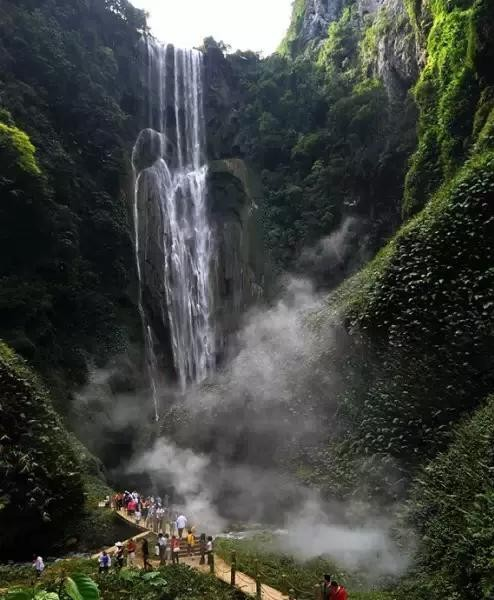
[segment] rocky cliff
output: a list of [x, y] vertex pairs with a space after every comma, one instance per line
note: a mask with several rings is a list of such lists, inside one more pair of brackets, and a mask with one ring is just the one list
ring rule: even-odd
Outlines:
[[228, 353], [229, 339], [237, 330], [242, 317], [250, 307], [260, 304], [268, 297], [270, 280], [269, 273], [269, 261], [264, 247], [263, 232], [259, 217], [259, 204], [262, 200], [262, 192], [260, 184], [255, 173], [243, 160], [237, 158], [213, 161], [210, 165], [209, 178], [210, 214], [214, 225], [216, 250], [213, 270], [215, 297], [215, 322], [217, 326], [217, 344], [220, 354], [220, 361]]
[[320, 49], [323, 42], [328, 36], [330, 27], [340, 20], [344, 11], [355, 8], [354, 24], [366, 37], [373, 46], [367, 57], [369, 71], [382, 80], [391, 99], [395, 100], [404, 96], [418, 76], [418, 64], [422, 58], [420, 45], [415, 35], [404, 0], [356, 0], [355, 2], [347, 0], [305, 0], [294, 3], [291, 27], [281, 47], [281, 52], [295, 56], [307, 52], [312, 53]]
[[[212, 233], [212, 258], [210, 282], [212, 315], [211, 321], [216, 337], [216, 361], [221, 362], [228, 349], [228, 341], [237, 329], [246, 310], [265, 296], [267, 262], [258, 212], [262, 197], [262, 186], [254, 172], [238, 155], [240, 93], [239, 86], [232, 69], [218, 45], [211, 41], [206, 43], [203, 61], [204, 68], [201, 95], [204, 101], [204, 115], [206, 135], [205, 155], [208, 167], [206, 198], [208, 218]], [[153, 346], [160, 370], [167, 379], [175, 379], [176, 375], [173, 360], [172, 325], [167, 305], [169, 292], [163, 273], [163, 267], [168, 259], [165, 239], [169, 234], [163, 223], [165, 208], [159, 191], [168, 185], [166, 168], [154, 168], [162, 158], [172, 170], [177, 167], [177, 148], [184, 147], [185, 139], [177, 140], [179, 130], [185, 130], [187, 121], [193, 118], [185, 112], [191, 108], [185, 105], [186, 97], [174, 92], [174, 83], [156, 89], [156, 84], [149, 84], [148, 94], [151, 108], [151, 121], [165, 126], [162, 134], [152, 129], [141, 130], [134, 148], [133, 163], [138, 179], [137, 218], [139, 225], [138, 237], [141, 249], [141, 290], [142, 306], [154, 338]], [[151, 60], [150, 74], [159, 82], [176, 82], [177, 59], [172, 45], [163, 50], [158, 67]], [[147, 53], [156, 52], [156, 48], [148, 42]], [[162, 72], [155, 73], [156, 68], [163, 68]], [[193, 201], [185, 195], [186, 202]], [[177, 130], [177, 114], [180, 125]]]

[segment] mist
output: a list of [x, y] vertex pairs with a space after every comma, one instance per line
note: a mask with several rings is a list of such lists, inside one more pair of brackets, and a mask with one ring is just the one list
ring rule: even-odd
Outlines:
[[[133, 449], [132, 456], [117, 469], [126, 481], [148, 481], [148, 493], [168, 494], [176, 510], [183, 510], [199, 530], [218, 535], [234, 524], [248, 528], [255, 523], [270, 529], [281, 528], [286, 532], [282, 538], [282, 549], [303, 560], [325, 554], [346, 570], [361, 570], [373, 577], [401, 574], [408, 565], [409, 549], [402, 550], [394, 540], [395, 523], [389, 506], [385, 508], [354, 498], [351, 502], [321, 498], [317, 490], [295, 477], [297, 466], [304, 464], [304, 458], [328, 446], [334, 435], [344, 436], [345, 432], [336, 430], [337, 397], [344, 385], [336, 362], [328, 361], [327, 356], [337, 357], [348, 344], [348, 336], [343, 326], [326, 327], [323, 337], [307, 324], [325, 301], [308, 279], [283, 276], [279, 298], [269, 306], [256, 307], [245, 315], [223, 367], [201, 386], [191, 386], [183, 396], [172, 385], [161, 390], [160, 435], [147, 436], [148, 443]], [[113, 394], [107, 391], [108, 380], [115, 377], [114, 368], [95, 372], [92, 384], [107, 390], [100, 402], [100, 415], [107, 414], [105, 426], [117, 431], [146, 422], [146, 405], [151, 411], [151, 399], [144, 394]], [[347, 220], [339, 231], [321, 243], [318, 261], [328, 251], [328, 256], [348, 252], [349, 238], [355, 236], [354, 223]], [[87, 388], [78, 396], [78, 403], [90, 403], [91, 389]]]

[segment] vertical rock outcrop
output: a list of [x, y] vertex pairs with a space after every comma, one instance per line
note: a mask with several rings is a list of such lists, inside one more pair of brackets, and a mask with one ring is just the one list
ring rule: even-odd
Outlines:
[[220, 48], [216, 44], [207, 49], [205, 56], [148, 41], [146, 45], [148, 58], [149, 128], [142, 131], [134, 147], [133, 162], [137, 178], [135, 202], [136, 250], [140, 288], [140, 309], [148, 345], [147, 359], [150, 366], [151, 380], [159, 381], [164, 373], [170, 378], [179, 381], [182, 391], [189, 382], [202, 382], [227, 352], [229, 339], [238, 328], [245, 310], [263, 297], [265, 284], [264, 251], [257, 214], [260, 186], [246, 164], [239, 158], [230, 158], [241, 152], [235, 142], [238, 136], [238, 84]]
[[306, 0], [304, 15], [300, 31], [299, 37], [304, 46], [310, 42], [322, 40], [327, 36], [328, 27], [330, 23], [337, 20], [340, 16], [345, 3], [344, 0]]
[[268, 293], [269, 277], [269, 268], [263, 241], [262, 230], [258, 215], [258, 203], [261, 198], [261, 187], [254, 173], [242, 159], [236, 158], [212, 161], [209, 167], [208, 191], [210, 219], [213, 226], [216, 243], [213, 273], [215, 296], [215, 312], [214, 319], [217, 326], [217, 345], [220, 361], [227, 351], [232, 334], [237, 330], [243, 314], [255, 304], [261, 302]]
[[[407, 11], [404, 0], [355, 0], [351, 2], [343, 0], [305, 0], [301, 15], [294, 12], [294, 19], [299, 18], [298, 32], [291, 46], [301, 53], [318, 47], [328, 34], [330, 24], [339, 20], [345, 8], [353, 8], [357, 14], [356, 26], [363, 31], [379, 18], [383, 27], [376, 27], [377, 44], [376, 53], [372, 66], [373, 74], [382, 80], [391, 102], [402, 99], [417, 77], [420, 51]], [[295, 12], [301, 8], [295, 6]]]

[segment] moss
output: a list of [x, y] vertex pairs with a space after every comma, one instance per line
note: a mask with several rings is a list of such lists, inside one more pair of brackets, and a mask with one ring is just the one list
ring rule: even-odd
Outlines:
[[451, 177], [465, 158], [472, 143], [473, 118], [480, 93], [472, 59], [472, 7], [459, 8], [446, 12], [441, 2], [432, 3], [433, 23], [427, 41], [427, 63], [415, 88], [415, 97], [420, 112], [419, 125], [419, 142], [417, 150], [411, 160], [409, 171], [406, 178], [403, 210], [404, 216], [410, 216], [420, 210], [444, 179]]
[[[479, 146], [480, 125], [488, 115], [490, 109], [486, 105], [486, 96], [490, 96], [487, 79], [484, 73], [486, 56], [490, 56], [489, 44], [486, 40], [490, 31], [487, 24], [492, 17], [485, 1], [481, 0], [474, 2], [466, 0], [454, 2], [436, 1], [428, 5], [432, 21], [426, 44], [427, 62], [415, 87], [415, 97], [420, 112], [419, 125], [419, 141], [417, 149], [411, 160], [405, 183], [403, 213], [406, 218], [420, 210], [445, 180], [451, 178], [467, 157], [481, 149], [493, 148], [489, 134], [483, 136]], [[408, 2], [408, 8], [417, 23], [418, 3]]]
[[35, 158], [35, 148], [26, 133], [14, 126], [0, 122], [0, 152], [5, 153], [11, 157], [18, 169], [31, 175], [40, 175], [41, 171]]

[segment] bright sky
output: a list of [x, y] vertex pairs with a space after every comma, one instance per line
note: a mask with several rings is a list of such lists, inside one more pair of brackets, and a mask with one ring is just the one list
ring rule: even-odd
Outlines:
[[131, 0], [132, 4], [147, 11], [150, 15], [149, 22], [153, 34], [162, 41], [169, 42], [182, 47], [191, 47], [200, 45], [205, 37], [211, 36], [230, 45], [233, 49], [261, 51], [266, 55], [273, 52], [278, 46], [288, 27], [290, 19], [292, 0]]

